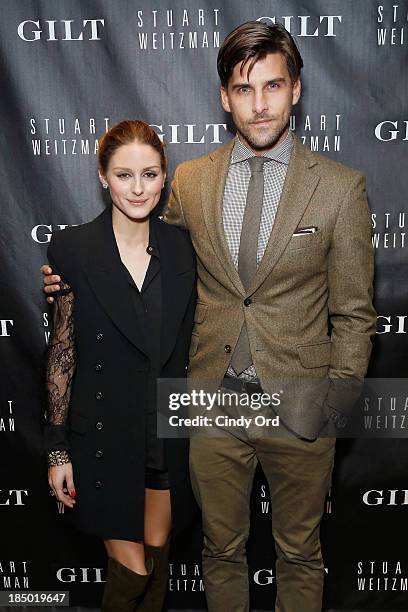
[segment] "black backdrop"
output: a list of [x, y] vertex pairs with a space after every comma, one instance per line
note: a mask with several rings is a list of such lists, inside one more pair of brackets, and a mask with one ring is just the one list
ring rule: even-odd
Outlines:
[[[407, 106], [408, 1], [358, 0], [234, 0], [190, 0], [162, 2], [158, 0], [3, 0], [0, 5], [1, 89], [1, 261], [0, 346], [2, 359], [0, 401], [0, 590], [69, 589], [72, 603], [97, 607], [103, 586], [105, 557], [101, 544], [70, 531], [63, 514], [49, 495], [41, 449], [40, 427], [44, 408], [42, 360], [49, 332], [49, 312], [41, 294], [39, 269], [53, 230], [90, 220], [104, 208], [96, 173], [95, 142], [108, 126], [124, 118], [141, 118], [153, 125], [166, 141], [171, 175], [177, 162], [204, 154], [231, 138], [231, 126], [219, 103], [216, 58], [220, 42], [235, 25], [253, 18], [283, 22], [296, 39], [305, 62], [302, 102], [295, 108], [291, 126], [308, 147], [365, 172], [373, 223], [373, 241], [376, 252], [376, 307], [379, 314], [378, 331], [369, 376], [389, 378], [406, 377], [408, 326], [406, 268], [408, 110]], [[389, 440], [339, 440], [333, 485], [322, 527], [326, 575], [326, 608], [408, 610], [408, 563], [406, 540], [408, 452], [406, 440], [395, 437]], [[262, 475], [258, 473], [253, 496], [253, 518], [249, 550], [254, 606], [269, 609], [274, 589], [274, 558], [268, 494]], [[203, 609], [199, 530], [175, 544], [169, 585], [173, 607]]]

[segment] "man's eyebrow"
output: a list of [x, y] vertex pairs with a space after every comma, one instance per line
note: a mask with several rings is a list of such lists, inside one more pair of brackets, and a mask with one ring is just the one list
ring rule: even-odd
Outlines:
[[238, 83], [232, 86], [232, 89], [238, 89], [242, 87], [250, 87], [250, 84], [247, 82], [241, 82], [243, 83]]
[[[287, 80], [283, 77], [277, 77], [269, 80], [265, 82], [267, 83], [265, 84], [280, 83], [284, 82]], [[232, 89], [238, 89], [242, 87], [250, 87], [252, 86], [248, 81], [246, 82], [241, 82], [237, 83], [232, 86]]]

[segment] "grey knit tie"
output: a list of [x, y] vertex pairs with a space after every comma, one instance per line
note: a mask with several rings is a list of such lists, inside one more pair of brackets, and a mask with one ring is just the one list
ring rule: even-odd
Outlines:
[[[247, 291], [256, 274], [257, 266], [257, 258], [258, 240], [263, 202], [264, 184], [263, 165], [269, 159], [264, 157], [253, 157], [248, 160], [251, 171], [251, 177], [249, 183], [241, 232], [238, 260], [238, 272], [245, 290]], [[246, 325], [244, 321], [234, 353], [231, 360], [231, 366], [238, 375], [250, 366], [253, 362]]]

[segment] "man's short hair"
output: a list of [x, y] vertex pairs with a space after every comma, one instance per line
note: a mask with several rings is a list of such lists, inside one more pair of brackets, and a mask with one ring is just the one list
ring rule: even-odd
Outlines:
[[289, 74], [293, 83], [299, 78], [303, 61], [297, 46], [292, 36], [280, 23], [269, 25], [259, 21], [249, 21], [235, 28], [225, 39], [218, 53], [217, 67], [222, 86], [226, 88], [234, 68], [238, 63], [242, 63], [241, 74], [248, 63], [248, 77], [256, 62], [270, 53], [280, 53], [285, 57]]

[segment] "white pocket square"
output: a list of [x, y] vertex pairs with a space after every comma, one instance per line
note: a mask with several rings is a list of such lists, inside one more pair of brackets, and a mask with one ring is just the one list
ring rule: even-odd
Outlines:
[[314, 226], [310, 226], [306, 227], [298, 227], [293, 234], [293, 236], [302, 236], [311, 234], [316, 233], [319, 229], [318, 227]]

